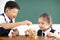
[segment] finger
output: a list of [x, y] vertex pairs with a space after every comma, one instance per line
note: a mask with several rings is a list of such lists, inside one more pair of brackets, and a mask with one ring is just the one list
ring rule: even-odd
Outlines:
[[17, 29], [13, 29], [13, 31], [19, 31]]

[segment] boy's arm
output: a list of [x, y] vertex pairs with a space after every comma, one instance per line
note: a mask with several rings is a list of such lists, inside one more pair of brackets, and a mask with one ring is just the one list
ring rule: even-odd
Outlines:
[[13, 23], [1, 23], [0, 26], [1, 26], [6, 29], [8, 29], [21, 25], [29, 25], [33, 23], [27, 20], [25, 20], [25, 21]]

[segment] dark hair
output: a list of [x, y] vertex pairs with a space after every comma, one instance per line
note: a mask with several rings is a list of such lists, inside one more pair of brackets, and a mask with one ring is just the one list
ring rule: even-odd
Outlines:
[[50, 15], [46, 13], [43, 13], [43, 14], [39, 16], [39, 18], [41, 17], [45, 18], [43, 19], [46, 20], [49, 24], [52, 23], [52, 20]]
[[16, 2], [14, 1], [9, 1], [7, 2], [6, 3], [4, 9], [4, 13], [6, 9], [7, 8], [11, 8], [9, 9], [15, 8], [20, 9], [20, 8]]

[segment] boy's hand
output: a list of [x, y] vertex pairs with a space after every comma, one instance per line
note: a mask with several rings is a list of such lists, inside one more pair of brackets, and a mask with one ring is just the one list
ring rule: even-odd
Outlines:
[[36, 31], [32, 29], [28, 29], [30, 30], [25, 31], [25, 34], [28, 34], [30, 36], [34, 35], [36, 32]]
[[19, 36], [19, 33], [17, 29], [13, 29], [12, 36], [13, 37], [17, 36], [18, 34]]
[[31, 25], [33, 23], [31, 21], [27, 20], [23, 21], [23, 23], [27, 25]]

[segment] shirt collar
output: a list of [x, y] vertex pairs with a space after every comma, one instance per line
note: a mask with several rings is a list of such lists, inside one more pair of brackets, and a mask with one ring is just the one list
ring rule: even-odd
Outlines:
[[51, 30], [51, 28], [50, 28], [44, 32], [46, 36]]
[[[6, 20], [9, 24], [10, 20], [6, 14], [4, 13]], [[16, 18], [12, 19], [13, 22], [14, 19]]]

